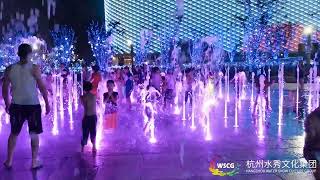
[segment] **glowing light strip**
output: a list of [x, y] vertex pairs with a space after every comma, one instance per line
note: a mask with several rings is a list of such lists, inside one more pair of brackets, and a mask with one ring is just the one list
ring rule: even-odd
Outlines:
[[282, 124], [283, 116], [283, 97], [284, 81], [284, 64], [281, 64], [279, 67], [278, 77], [279, 79], [278, 78], [279, 88], [279, 110], [278, 125], [280, 126], [284, 124]]

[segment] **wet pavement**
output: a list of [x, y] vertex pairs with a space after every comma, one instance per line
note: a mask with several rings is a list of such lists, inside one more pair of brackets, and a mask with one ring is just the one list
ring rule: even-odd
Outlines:
[[[272, 98], [272, 112], [268, 121], [268, 127], [264, 125], [264, 138], [258, 138], [258, 130], [252, 120], [249, 108], [250, 100], [244, 100], [238, 114], [239, 127], [234, 129], [234, 104], [230, 103], [228, 107], [228, 118], [224, 120], [224, 104], [222, 99], [212, 110], [210, 114], [210, 129], [212, 140], [205, 140], [207, 135], [202, 127], [196, 122], [196, 130], [190, 130], [190, 119], [183, 124], [180, 116], [159, 112], [156, 116], [156, 143], [150, 143], [148, 138], [143, 134], [142, 129], [143, 118], [139, 107], [135, 106], [133, 111], [126, 111], [120, 108], [119, 125], [115, 132], [110, 133], [103, 131], [100, 120], [97, 140], [98, 150], [95, 155], [88, 146], [82, 154], [80, 151], [82, 109], [68, 111], [66, 102], [63, 120], [59, 118], [52, 124], [52, 114], [43, 118], [44, 132], [41, 136], [40, 159], [45, 166], [37, 171], [30, 171], [31, 159], [31, 152], [29, 139], [26, 125], [18, 139], [12, 170], [6, 170], [0, 167], [0, 180], [60, 180], [64, 179], [68, 180], [79, 179], [89, 180], [93, 179], [102, 180], [198, 180], [221, 179], [255, 179], [264, 180], [291, 179], [303, 180], [313, 179], [311, 172], [287, 173], [271, 172], [262, 174], [245, 172], [247, 162], [251, 160], [255, 161], [260, 160], [303, 160], [302, 151], [304, 142], [303, 123], [297, 120], [292, 107], [293, 102], [285, 101], [283, 126], [278, 126], [278, 104], [277, 92], [274, 90]], [[209, 170], [211, 160], [240, 164], [240, 169], [237, 175], [223, 177], [212, 174]], [[5, 114], [1, 113], [0, 134], [0, 161], [4, 161], [6, 153], [6, 143], [10, 128]], [[197, 115], [194, 121], [198, 122], [199, 117]], [[72, 119], [68, 113], [72, 111]]]

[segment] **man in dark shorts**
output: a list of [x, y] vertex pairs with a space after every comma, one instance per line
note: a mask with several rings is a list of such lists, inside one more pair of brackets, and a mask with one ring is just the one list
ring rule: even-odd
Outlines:
[[[4, 166], [9, 169], [12, 167], [13, 153], [16, 145], [16, 141], [25, 121], [27, 120], [28, 124], [31, 141], [32, 155], [32, 169], [40, 169], [42, 166], [37, 159], [39, 147], [39, 134], [43, 133], [41, 118], [41, 108], [39, 100], [37, 86], [39, 89], [45, 102], [47, 115], [50, 111], [50, 106], [48, 100], [47, 90], [44, 83], [41, 78], [41, 72], [39, 67], [31, 62], [32, 52], [31, 46], [27, 44], [21, 44], [18, 49], [18, 56], [20, 57], [20, 61], [6, 68], [2, 88], [2, 94], [6, 108], [6, 112], [10, 114], [11, 132], [8, 140], [7, 159], [4, 163]], [[9, 96], [9, 87], [11, 84], [11, 92], [12, 98], [10, 103]]]

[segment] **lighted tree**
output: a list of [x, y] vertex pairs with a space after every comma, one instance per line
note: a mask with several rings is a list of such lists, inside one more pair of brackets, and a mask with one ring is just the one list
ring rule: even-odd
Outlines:
[[96, 64], [99, 66], [102, 71], [106, 71], [108, 68], [112, 63], [112, 58], [114, 54], [112, 43], [112, 37], [113, 33], [117, 33], [121, 35], [125, 32], [124, 31], [120, 26], [120, 22], [113, 21], [108, 24], [107, 28], [97, 23], [91, 23], [91, 24], [87, 32], [88, 34], [89, 43], [91, 47], [94, 56], [96, 60]]
[[248, 64], [253, 65], [258, 65], [262, 63], [279, 54], [279, 52], [285, 50], [288, 36], [281, 27], [274, 28], [272, 19], [275, 13], [279, 13], [281, 7], [285, 1], [281, 0], [237, 0], [237, 2], [243, 5], [245, 10], [243, 16], [235, 16], [236, 21], [240, 24], [243, 30], [242, 48], [245, 54], [245, 59]]
[[148, 54], [150, 50], [151, 44], [152, 35], [153, 32], [149, 30], [145, 29], [143, 29], [140, 33], [140, 42], [139, 47], [136, 51], [135, 58], [135, 63], [136, 65], [140, 65], [146, 61]]
[[23, 24], [19, 21], [19, 22], [14, 19], [11, 19], [11, 21], [8, 25], [8, 26], [7, 30], [3, 32], [1, 40], [0, 49], [0, 56], [1, 64], [5, 67], [11, 64], [12, 64], [18, 60], [17, 54], [17, 50], [18, 46], [22, 43], [22, 39], [26, 38], [30, 35], [25, 31], [25, 28]]
[[53, 57], [51, 57], [52, 62], [51, 62], [55, 68], [59, 68], [57, 67], [61, 64], [68, 68], [70, 64], [73, 59], [74, 55], [74, 51], [75, 35], [73, 29], [65, 26], [61, 26], [58, 30], [52, 32], [51, 34], [53, 39], [54, 45], [53, 51], [52, 53]]

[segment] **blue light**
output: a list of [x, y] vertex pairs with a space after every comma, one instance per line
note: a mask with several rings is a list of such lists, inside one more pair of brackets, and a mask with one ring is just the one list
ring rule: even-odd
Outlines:
[[112, 47], [111, 43], [108, 42], [108, 38], [109, 38], [111, 34], [108, 34], [105, 28], [96, 23], [92, 23], [88, 29], [87, 34], [88, 32], [89, 43], [91, 47], [93, 53], [93, 57], [95, 57], [96, 62], [95, 64], [99, 66], [102, 71], [106, 71], [112, 61], [111, 59], [113, 55]]
[[74, 31], [70, 28], [63, 26], [57, 31], [52, 31], [51, 35], [53, 39], [55, 47], [60, 47], [58, 48], [54, 48], [52, 53], [50, 54], [56, 54], [53, 56], [49, 56], [49, 60], [48, 63], [51, 63], [46, 66], [53, 67], [54, 69], [58, 69], [61, 63], [67, 67], [69, 67], [70, 64], [73, 59], [73, 44], [75, 40], [75, 35]]

